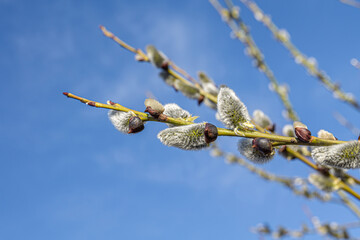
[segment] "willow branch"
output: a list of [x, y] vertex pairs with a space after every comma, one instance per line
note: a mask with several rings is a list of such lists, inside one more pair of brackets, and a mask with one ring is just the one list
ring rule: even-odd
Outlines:
[[[266, 138], [275, 141], [281, 142], [285, 145], [298, 145], [321, 146], [327, 146], [337, 144], [346, 143], [346, 141], [332, 140], [323, 139], [312, 137], [312, 140], [308, 143], [302, 142], [296, 138], [261, 132], [248, 130], [238, 130], [236, 131], [228, 129], [222, 128], [217, 128], [218, 132], [218, 136], [231, 136], [235, 137], [258, 138]], [[138, 115], [143, 121], [149, 121], [162, 122], [169, 123], [177, 125], [185, 125], [194, 124], [193, 122], [187, 121], [179, 118], [175, 118], [167, 117], [167, 121], [159, 120], [148, 115], [148, 114], [127, 108], [119, 104], [114, 103], [110, 101], [111, 104], [106, 104], [80, 97], [71, 93], [64, 92], [63, 94], [68, 97], [75, 99], [90, 106], [100, 108], [110, 109], [120, 111], [127, 112], [131, 111]]]
[[231, 1], [226, 1], [228, 9], [222, 7], [218, 0], [210, 0], [213, 6], [224, 19], [227, 24], [233, 32], [235, 37], [241, 41], [247, 48], [249, 56], [253, 58], [259, 71], [264, 73], [269, 80], [274, 90], [278, 95], [284, 106], [287, 112], [289, 118], [294, 121], [298, 121], [299, 117], [293, 108], [288, 96], [287, 92], [284, 86], [280, 86], [272, 71], [265, 61], [262, 53], [257, 46], [250, 33], [248, 28], [243, 21], [239, 16], [234, 16], [231, 12], [234, 7]]
[[360, 134], [360, 129], [359, 129], [355, 126], [343, 116], [338, 112], [334, 112], [333, 116], [334, 116], [337, 121], [343, 126], [351, 131], [355, 136], [359, 136]]
[[[110, 101], [106, 104], [86, 99], [70, 93], [64, 92], [63, 94], [68, 97], [79, 101], [93, 107], [102, 108], [125, 112], [129, 112], [130, 111], [134, 113], [143, 121], [151, 121], [158, 122], [169, 123], [177, 125], [187, 125], [194, 124], [193, 122], [184, 120], [185, 119], [167, 117], [164, 119], [160, 120], [149, 115], [145, 113], [128, 108], [116, 103]], [[251, 138], [255, 138], [260, 137], [267, 138], [272, 140], [284, 142], [284, 144], [288, 143], [301, 145], [305, 144], [299, 141], [295, 138], [282, 136], [268, 133], [264, 133], [256, 131], [236, 131], [241, 132], [240, 136], [233, 130], [222, 128], [217, 128], [219, 136], [231, 136]], [[322, 139], [313, 137], [315, 139], [305, 145], [320, 146], [325, 146], [342, 143], [345, 141], [338, 141]], [[318, 167], [304, 156], [297, 152], [289, 148], [285, 148], [288, 152], [312, 168], [319, 171]], [[341, 187], [343, 190], [356, 197], [360, 200], [360, 196], [352, 190], [349, 186], [342, 182]]]
[[340, 0], [340, 2], [341, 2], [348, 5], [353, 7], [360, 8], [360, 2], [353, 0]]
[[303, 196], [307, 198], [314, 198], [324, 202], [329, 202], [340, 203], [336, 199], [332, 199], [330, 194], [323, 194], [322, 192], [314, 191], [310, 191], [306, 186], [306, 180], [298, 178], [294, 178], [278, 176], [272, 173], [270, 173], [264, 170], [259, 168], [247, 161], [230, 153], [226, 153], [219, 148], [214, 144], [212, 147], [211, 155], [215, 157], [222, 157], [226, 159], [228, 163], [235, 163], [240, 165], [244, 167], [251, 172], [266, 180], [276, 182], [281, 184], [297, 195]]
[[306, 68], [311, 75], [315, 77], [330, 91], [334, 93], [333, 95], [337, 98], [353, 106], [356, 110], [360, 111], [360, 106], [356, 99], [353, 96], [353, 94], [342, 91], [337, 83], [332, 82], [329, 76], [322, 70], [317, 67], [317, 64], [311, 61], [291, 42], [290, 37], [286, 36], [282, 36], [281, 32], [278, 28], [264, 12], [260, 9], [256, 3], [250, 0], [241, 0], [242, 3], [248, 7], [257, 18], [260, 21], [271, 31], [275, 38], [279, 40], [282, 44], [292, 55], [295, 60]]
[[[287, 152], [289, 153], [299, 160], [313, 169], [321, 173], [322, 173], [322, 169], [321, 169], [316, 165], [308, 159], [306, 157], [290, 148], [286, 148]], [[357, 193], [344, 182], [340, 180], [339, 185], [340, 188], [357, 199], [360, 200], [360, 195]], [[332, 180], [336, 180], [338, 178], [336, 177], [330, 173], [329, 172], [329, 176]], [[351, 175], [350, 177], [352, 178]]]
[[[143, 121], [149, 121], [162, 122], [169, 123], [177, 125], [185, 125], [194, 124], [193, 122], [184, 120], [185, 119], [167, 117], [165, 121], [154, 118], [147, 114], [143, 112], [137, 111], [123, 106], [117, 103], [112, 102], [108, 101], [109, 104], [106, 104], [80, 97], [70, 93], [64, 92], [63, 94], [68, 97], [75, 99], [81, 102], [93, 107], [109, 109], [119, 111], [127, 112], [131, 111], [137, 115]], [[342, 143], [345, 141], [337, 141], [321, 139], [313, 137], [313, 140], [309, 143], [304, 143], [299, 141], [295, 138], [282, 136], [269, 133], [254, 131], [249, 132], [245, 131], [237, 131], [242, 133], [241, 136], [249, 138], [254, 138], [261, 137], [270, 139], [274, 141], [281, 141], [284, 145], [289, 144], [305, 145], [320, 146], [324, 146]], [[298, 158], [313, 169], [318, 170], [318, 167], [305, 157], [297, 152], [289, 148], [285, 148], [289, 153]], [[223, 128], [217, 128], [219, 136], [232, 136], [241, 137], [232, 130]], [[352, 178], [355, 183], [359, 184], [360, 180], [346, 174], [347, 177]], [[348, 192], [352, 190], [347, 188], [346, 189], [347, 184], [344, 190]], [[261, 130], [263, 130], [260, 126], [256, 126]]]
[[[190, 76], [186, 71], [177, 66], [174, 62], [170, 61], [169, 66], [170, 66], [174, 69], [169, 68], [164, 70], [177, 79], [181, 81], [186, 84], [191, 85], [195, 87], [199, 90], [200, 95], [201, 95], [207, 98], [212, 101], [212, 102], [217, 103], [217, 96], [215, 96], [203, 90], [200, 84], [196, 83], [195, 79]], [[121, 40], [111, 32], [107, 30], [104, 26], [100, 26], [100, 28], [104, 35], [119, 44], [120, 46], [129, 51], [140, 56], [144, 62], [150, 62], [150, 61], [147, 55], [140, 49], [135, 48]], [[190, 79], [190, 81], [180, 75], [179, 73], [183, 74], [185, 76]]]
[[358, 206], [354, 203], [341, 191], [337, 191], [337, 193], [344, 204], [345, 205], [359, 218], [360, 218], [360, 210]]

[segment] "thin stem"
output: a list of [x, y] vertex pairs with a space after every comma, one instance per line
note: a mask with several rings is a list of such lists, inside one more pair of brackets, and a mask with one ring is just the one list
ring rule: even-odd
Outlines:
[[169, 65], [176, 71], [178, 72], [184, 76], [194, 84], [198, 84], [198, 82], [189, 74], [183, 69], [176, 65], [174, 62], [170, 61]]
[[[217, 128], [218, 132], [218, 136], [232, 136], [236, 137], [257, 138], [266, 138], [275, 141], [281, 142], [285, 145], [289, 144], [294, 145], [299, 145], [322, 146], [327, 146], [336, 144], [345, 143], [345, 141], [331, 140], [322, 139], [314, 137], [313, 138], [310, 143], [305, 143], [298, 140], [297, 138], [278, 135], [273, 134], [254, 131], [237, 130], [237, 133], [233, 130], [222, 128]], [[169, 123], [177, 125], [185, 125], [194, 124], [193, 122], [187, 121], [183, 119], [167, 117], [167, 120], [164, 121], [156, 119], [150, 116], [145, 113], [130, 109], [118, 104], [110, 102], [112, 104], [105, 104], [83, 98], [70, 93], [64, 92], [63, 94], [68, 97], [72, 98], [91, 106], [99, 108], [103, 108], [127, 112], [131, 111], [138, 115], [143, 121], [153, 121]]]
[[[304, 163], [315, 170], [320, 172], [320, 170], [317, 165], [312, 162], [304, 156], [296, 151], [290, 148], [286, 148], [286, 151], [292, 155], [297, 158]], [[356, 199], [360, 200], [360, 195], [357, 193], [352, 189], [345, 183], [342, 181], [340, 181], [339, 184], [340, 189], [344, 190], [345, 191], [349, 194], [356, 198]], [[337, 179], [335, 176], [329, 173], [329, 177], [333, 179], [333, 180]]]
[[[100, 108], [111, 109], [113, 110], [127, 112], [131, 111], [140, 117], [144, 121], [149, 121], [162, 122], [169, 123], [177, 125], [187, 125], [194, 124], [193, 122], [178, 118], [165, 117], [165, 120], [160, 120], [152, 117], [145, 113], [130, 109], [123, 106], [119, 104], [108, 101], [109, 104], [105, 104], [83, 98], [70, 93], [64, 92], [63, 94], [68, 97], [75, 99], [90, 106]], [[295, 138], [287, 137], [273, 134], [257, 132], [255, 131], [250, 132], [244, 131], [237, 131], [240, 132], [242, 137], [252, 138], [261, 137], [267, 138], [272, 140], [284, 142], [284, 143], [289, 142], [293, 144], [297, 143], [302, 145], [305, 144], [300, 142]], [[288, 152], [315, 170], [319, 171], [318, 167], [304, 156], [290, 148], [285, 148]], [[310, 144], [318, 146], [321, 145], [323, 146], [341, 143], [344, 141], [337, 141], [321, 139], [313, 137], [317, 140], [307, 144], [310, 145]], [[233, 130], [221, 128], [217, 128], [219, 136], [235, 136], [240, 137]], [[340, 184], [341, 189], [342, 189], [355, 197], [360, 200], [360, 195], [353, 191], [348, 185], [341, 181]], [[337, 178], [334, 175], [329, 175], [333, 178]]]
[[316, 64], [307, 57], [293, 44], [288, 36], [283, 36], [282, 32], [278, 28], [264, 12], [260, 9], [256, 3], [250, 0], [241, 0], [242, 3], [250, 9], [255, 16], [263, 16], [256, 18], [260, 21], [271, 31], [274, 36], [292, 55], [295, 60], [306, 68], [310, 74], [318, 79], [329, 91], [333, 92], [336, 97], [345, 102], [349, 104], [359, 111], [360, 110], [360, 106], [356, 99], [352, 96], [354, 95], [345, 92], [340, 89], [339, 84], [333, 82], [327, 74], [322, 70], [318, 68]]
[[360, 195], [357, 193], [345, 183], [344, 182], [340, 182], [341, 186], [340, 184], [340, 188], [357, 199], [360, 200]]
[[309, 191], [306, 187], [302, 187], [306, 182], [305, 180], [301, 181], [304, 183], [300, 186], [297, 185], [296, 182], [298, 178], [293, 178], [278, 176], [274, 174], [261, 169], [245, 160], [230, 153], [225, 153], [214, 144], [211, 150], [214, 152], [213, 156], [225, 158], [229, 163], [235, 163], [240, 165], [262, 178], [269, 181], [273, 181], [281, 184], [285, 187], [292, 191], [295, 195], [301, 195], [308, 198], [315, 198], [324, 202], [331, 202], [338, 203], [336, 200], [331, 198], [329, 194], [328, 196], [320, 192], [316, 191]]
[[334, 112], [333, 116], [334, 116], [337, 121], [343, 126], [350, 130], [355, 136], [359, 136], [360, 134], [360, 129], [359, 129], [355, 126], [343, 116], [338, 112]]
[[190, 82], [184, 78], [176, 72], [171, 69], [168, 69], [168, 73], [172, 75], [174, 77], [178, 79], [187, 84], [195, 86], [199, 91], [200, 95], [202, 95], [206, 97], [212, 101], [213, 102], [217, 104], [217, 96], [215, 96], [211, 94], [204, 91], [199, 84], [195, 84], [195, 85]]
[[149, 61], [149, 59], [145, 53], [140, 49], [137, 49], [131, 46], [120, 39], [111, 32], [107, 30], [104, 26], [100, 25], [100, 28], [105, 36], [109, 38], [110, 38], [116, 42], [121, 46], [127, 50], [136, 54], [139, 54], [143, 59], [143, 61]]
[[340, 190], [340, 191], [337, 192], [337, 193], [344, 204], [359, 218], [360, 218], [360, 211], [359, 207], [352, 202], [344, 193], [344, 192]]
[[[174, 62], [170, 61], [169, 65], [174, 68], [163, 69], [163, 70], [168, 72], [172, 76], [186, 84], [193, 86], [199, 90], [200, 95], [201, 95], [207, 98], [216, 104], [217, 102], [217, 96], [215, 96], [203, 90], [200, 84], [197, 83], [194, 78], [193, 78], [184, 70], [177, 66]], [[100, 26], [100, 28], [105, 36], [113, 40], [120, 45], [120, 46], [129, 51], [139, 55], [142, 57], [142, 61], [149, 62], [150, 62], [150, 60], [146, 54], [140, 49], [137, 49], [126, 43], [120, 39], [111, 32], [107, 30], [104, 26]], [[190, 81], [183, 77], [179, 74], [177, 72], [181, 73], [182, 74], [189, 79], [190, 79]]]
[[257, 46], [250, 33], [248, 28], [240, 17], [229, 14], [234, 7], [231, 1], [227, 0], [226, 2], [228, 9], [222, 7], [220, 3], [216, 0], [209, 0], [214, 7], [224, 19], [227, 24], [233, 32], [236, 38], [240, 40], [247, 48], [247, 53], [256, 61], [256, 66], [259, 70], [259, 71], [264, 73], [271, 83], [274, 90], [280, 98], [287, 112], [289, 118], [294, 121], [298, 121], [299, 118], [293, 108], [286, 90], [284, 86], [280, 86], [278, 82], [270, 68], [265, 61], [262, 53]]

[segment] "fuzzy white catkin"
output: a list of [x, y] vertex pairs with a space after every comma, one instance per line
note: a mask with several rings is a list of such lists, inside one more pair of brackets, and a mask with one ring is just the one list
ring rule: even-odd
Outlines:
[[236, 95], [234, 91], [226, 87], [222, 87], [218, 95], [218, 103], [217, 110], [218, 116], [221, 122], [231, 129], [238, 127], [243, 123], [250, 121], [250, 117], [246, 107], [240, 100]]
[[292, 125], [288, 124], [284, 126], [282, 130], [283, 135], [286, 136], [291, 137], [295, 137], [294, 129]]
[[174, 84], [176, 80], [176, 78], [171, 75], [166, 71], [161, 71], [159, 74], [159, 75], [164, 81], [167, 85], [174, 87]]
[[204, 72], [198, 72], [198, 76], [202, 87], [204, 91], [211, 94], [216, 96], [217, 95], [219, 91], [215, 84], [213, 80], [208, 77]]
[[339, 184], [340, 179], [336, 179], [334, 180], [330, 178], [317, 173], [313, 173], [308, 176], [308, 178], [309, 182], [319, 189], [326, 192], [331, 192], [335, 191], [339, 189]]
[[177, 79], [174, 84], [175, 89], [176, 89], [182, 93], [185, 96], [192, 99], [199, 99], [200, 97], [199, 89], [189, 84], [187, 84]]
[[163, 113], [164, 111], [164, 107], [161, 103], [154, 99], [149, 98], [144, 101], [144, 105], [147, 107], [150, 107], [154, 110], [160, 113]]
[[129, 122], [130, 118], [134, 115], [130, 112], [124, 112], [112, 110], [111, 109], [108, 113], [108, 115], [109, 119], [115, 128], [119, 131], [126, 134], [129, 132]]
[[249, 138], [244, 138], [238, 141], [238, 149], [240, 153], [248, 159], [255, 163], [260, 164], [266, 163], [270, 161], [273, 158], [275, 151], [271, 152], [270, 154], [266, 154], [252, 147], [252, 143], [253, 139]]
[[357, 141], [353, 141], [345, 143], [329, 146], [313, 148], [311, 155], [314, 160], [320, 165], [330, 166], [338, 168], [343, 168], [347, 169], [354, 168], [360, 168], [360, 143]]
[[179, 148], [185, 150], [199, 150], [209, 146], [205, 140], [205, 123], [200, 123], [196, 124], [190, 124], [192, 125], [174, 127], [163, 130], [157, 135], [158, 139], [165, 145]]
[[167, 57], [162, 52], [157, 50], [153, 45], [149, 45], [145, 47], [147, 48], [146, 49], [147, 55], [150, 61], [155, 67], [160, 68], [161, 68], [163, 64], [167, 61]]
[[336, 139], [333, 134], [325, 130], [321, 129], [317, 134], [318, 138], [330, 140], [336, 140]]
[[[172, 103], [164, 105], [164, 109], [165, 109], [163, 113], [164, 114], [170, 117], [175, 118], [180, 118], [185, 119], [191, 117], [190, 113], [187, 111], [183, 109], [176, 104], [175, 103]], [[176, 125], [170, 124], [166, 124], [170, 127], [174, 127]]]
[[203, 103], [207, 106], [215, 110], [217, 110], [217, 104], [205, 97], [204, 102]]
[[253, 113], [253, 120], [255, 123], [263, 128], [265, 128], [271, 125], [272, 125], [272, 121], [270, 119], [265, 113], [260, 110], [255, 110]]
[[[218, 87], [215, 85], [214, 81], [210, 78], [203, 72], [198, 72], [198, 77], [200, 81], [202, 89], [206, 92], [212, 95], [217, 96], [219, 91]], [[204, 104], [209, 107], [216, 110], [218, 105], [206, 97], [204, 99]]]

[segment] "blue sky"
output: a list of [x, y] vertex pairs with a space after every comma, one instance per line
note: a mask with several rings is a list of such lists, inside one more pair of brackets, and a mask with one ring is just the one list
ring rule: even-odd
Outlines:
[[[223, 160], [210, 157], [208, 151], [188, 152], [164, 146], [156, 139], [156, 134], [166, 126], [158, 123], [148, 123], [144, 131], [132, 136], [123, 135], [116, 131], [108, 120], [106, 110], [91, 108], [63, 96], [65, 91], [103, 102], [109, 99], [138, 110], [144, 110], [143, 102], [149, 92], [163, 103], [175, 102], [195, 115], [201, 116], [198, 121], [209, 121], [221, 126], [215, 119], [214, 111], [185, 98], [166, 86], [158, 76], [158, 71], [149, 64], [135, 62], [133, 56], [102, 35], [98, 27], [101, 24], [135, 47], [143, 48], [148, 44], [154, 44], [193, 76], [200, 70], [207, 72], [218, 84], [225, 84], [234, 89], [251, 111], [261, 108], [280, 127], [288, 122], [282, 118], [282, 105], [275, 94], [269, 91], [267, 79], [253, 67], [250, 59], [244, 55], [243, 45], [230, 37], [230, 32], [208, 1], [69, 1], [48, 1], [0, 0], [0, 51], [1, 95], [0, 142], [1, 149], [0, 186], [0, 239], [239, 239], [258, 239], [248, 230], [261, 222], [269, 222], [274, 226], [283, 225], [294, 229], [309, 221], [302, 209], [305, 204], [323, 221], [351, 222], [357, 220], [348, 210], [341, 206], [304, 200], [274, 183], [265, 182], [241, 167], [225, 164]], [[306, 54], [314, 57], [331, 78], [360, 99], [360, 72], [349, 64], [352, 57], [360, 58], [360, 35], [358, 29], [360, 11], [334, 0], [293, 0], [256, 1], [264, 11], [270, 14], [277, 25], [288, 30], [294, 43]], [[297, 112], [313, 133], [323, 128], [332, 132], [340, 139], [347, 140], [357, 138], [333, 118], [334, 111], [338, 111], [356, 125], [360, 120], [360, 113], [338, 101], [300, 66], [295, 64], [288, 53], [252, 15], [246, 8], [242, 7], [241, 14], [250, 27], [255, 39], [279, 81], [290, 86], [290, 97]], [[298, 162], [289, 162], [279, 157], [263, 167], [267, 170], [285, 176], [307, 176], [311, 171]], [[237, 139], [231, 138], [219, 138], [219, 145], [228, 151], [236, 152]], [[360, 178], [359, 171], [354, 169], [353, 174]]]

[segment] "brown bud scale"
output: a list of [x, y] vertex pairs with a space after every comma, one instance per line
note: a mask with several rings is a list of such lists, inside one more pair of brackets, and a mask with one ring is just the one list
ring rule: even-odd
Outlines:
[[261, 152], [263, 152], [265, 154], [271, 154], [273, 150], [272, 145], [270, 140], [265, 138], [255, 138], [252, 143], [252, 147], [255, 148]]
[[170, 62], [166, 61], [162, 63], [161, 67], [162, 69], [167, 71], [169, 67], [169, 63]]
[[312, 138], [311, 133], [308, 129], [299, 127], [296, 127], [295, 130], [295, 134], [298, 139], [302, 142], [308, 143], [310, 142]]
[[276, 123], [272, 124], [266, 127], [266, 130], [271, 131], [269, 132], [274, 132], [276, 128], [276, 124], [274, 124]]
[[161, 113], [152, 109], [149, 105], [148, 108], [147, 106], [144, 112], [148, 112], [151, 116], [157, 119], [157, 117], [158, 119]]
[[93, 101], [85, 103], [90, 106], [95, 107], [96, 106], [95, 102], [91, 102]]
[[129, 129], [128, 133], [136, 133], [142, 131], [144, 129], [144, 125], [142, 121], [139, 117], [135, 116], [134, 116], [130, 118], [129, 123]]
[[205, 98], [203, 95], [200, 95], [199, 99], [198, 97], [198, 105], [201, 105], [202, 101], [203, 102]]
[[218, 131], [216, 126], [210, 123], [206, 123], [205, 126], [204, 135], [205, 133], [205, 140], [207, 144], [208, 144], [215, 141], [217, 139], [218, 135]]

